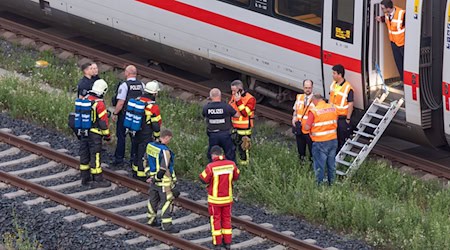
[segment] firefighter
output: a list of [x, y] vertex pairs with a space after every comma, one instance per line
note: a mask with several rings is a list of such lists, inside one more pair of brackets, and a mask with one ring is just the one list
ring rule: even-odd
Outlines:
[[210, 150], [212, 146], [217, 145], [221, 146], [225, 151], [226, 158], [230, 160], [235, 161], [235, 147], [231, 137], [231, 133], [232, 126], [231, 121], [231, 117], [239, 117], [240, 115], [234, 110], [232, 106], [226, 103], [221, 101], [221, 92], [218, 88], [214, 88], [210, 90], [210, 102], [203, 107], [202, 115], [206, 118], [207, 128], [207, 133], [209, 140], [208, 153], [207, 155], [210, 162], [211, 160]]
[[232, 94], [231, 99], [229, 103], [236, 111], [239, 115], [239, 117], [233, 117], [232, 120], [233, 129], [232, 133], [233, 141], [238, 149], [239, 155], [238, 164], [241, 166], [249, 164], [249, 150], [251, 145], [250, 142], [254, 120], [254, 115], [256, 104], [256, 100], [251, 94], [244, 90], [242, 81], [236, 80], [231, 83], [231, 90]]
[[[148, 224], [155, 227], [161, 225], [162, 230], [172, 233], [176, 233], [180, 230], [172, 225], [172, 205], [174, 198], [178, 197], [180, 193], [176, 187], [176, 181], [177, 181], [174, 169], [174, 153], [169, 149], [168, 145], [173, 135], [170, 130], [162, 130], [160, 133], [160, 137], [157, 141], [148, 143], [146, 151], [148, 167], [146, 169], [146, 173], [148, 177], [147, 182], [150, 183], [149, 199], [148, 204]], [[158, 223], [156, 218], [159, 203], [162, 205], [161, 212], [161, 223]]]
[[92, 105], [91, 118], [92, 122], [92, 126], [89, 130], [87, 136], [81, 136], [80, 141], [80, 148], [79, 152], [80, 158], [81, 184], [87, 186], [92, 181], [92, 186], [97, 187], [105, 187], [110, 185], [110, 182], [105, 180], [102, 173], [101, 162], [102, 138], [106, 141], [110, 141], [110, 134], [109, 130], [108, 117], [105, 104], [102, 98], [108, 88], [107, 83], [101, 79], [95, 82], [86, 98], [91, 101]]
[[83, 72], [83, 76], [79, 81], [77, 85], [77, 94], [78, 98], [82, 98], [85, 97], [92, 88], [93, 83], [92, 78], [92, 71], [91, 67], [92, 63], [89, 62], [82, 65], [81, 66], [81, 71]]
[[324, 178], [325, 166], [327, 166], [327, 174], [328, 184], [330, 185], [334, 182], [336, 168], [335, 167], [335, 157], [337, 146], [337, 109], [332, 105], [325, 102], [320, 94], [316, 94], [312, 96], [312, 101], [315, 106], [314, 108], [310, 109], [305, 126], [305, 131], [310, 131], [310, 135], [313, 142], [312, 147], [313, 164], [317, 182], [318, 184], [322, 183]]
[[329, 103], [333, 105], [336, 109], [338, 116], [338, 131], [337, 129], [338, 137], [338, 151], [342, 147], [351, 134], [351, 119], [354, 107], [353, 105], [354, 97], [354, 92], [352, 87], [350, 83], [344, 79], [345, 72], [345, 68], [339, 64], [332, 67], [332, 75], [334, 80], [330, 87], [330, 98]]
[[304, 94], [297, 94], [296, 101], [293, 107], [293, 116], [292, 121], [293, 131], [295, 135], [299, 157], [300, 161], [304, 161], [306, 156], [306, 147], [308, 147], [309, 153], [311, 157], [312, 146], [312, 142], [309, 133], [304, 129], [304, 125], [308, 118], [308, 111], [312, 108], [314, 108], [314, 104], [312, 104], [312, 100], [313, 92], [312, 94], [313, 85], [313, 81], [308, 79], [303, 81], [303, 86]]
[[[120, 84], [118, 87], [116, 95], [113, 99], [113, 103], [112, 103], [115, 108], [112, 119], [117, 122], [116, 127], [116, 131], [117, 143], [113, 161], [112, 165], [116, 166], [124, 163], [125, 150], [126, 144], [126, 131], [124, 125], [125, 112], [124, 112], [126, 105], [130, 99], [134, 99], [142, 95], [144, 88], [144, 84], [140, 81], [136, 79], [137, 75], [137, 71], [136, 67], [132, 65], [128, 65], [125, 69], [124, 73], [126, 77], [126, 81]], [[130, 162], [133, 162], [133, 159], [136, 152], [131, 149], [130, 156]]]
[[232, 235], [231, 214], [233, 199], [232, 188], [233, 182], [238, 179], [240, 172], [234, 162], [226, 159], [221, 147], [216, 145], [211, 148], [212, 162], [207, 165], [205, 169], [199, 176], [200, 180], [205, 184], [207, 184], [208, 198], [208, 208], [210, 216], [212, 238], [214, 249], [221, 249], [222, 243], [224, 244], [225, 249], [231, 249]]
[[383, 12], [384, 12], [384, 16], [377, 16], [376, 19], [378, 22], [382, 22], [386, 23], [389, 35], [389, 38], [391, 42], [391, 46], [395, 62], [402, 81], [403, 81], [403, 73], [404, 55], [405, 33], [405, 10], [397, 6], [394, 6], [392, 0], [383, 0], [380, 5]]
[[162, 123], [159, 106], [156, 103], [156, 96], [160, 89], [158, 81], [154, 80], [146, 84], [144, 90], [144, 95], [136, 99], [138, 99], [146, 104], [145, 109], [144, 118], [141, 125], [141, 130], [137, 131], [135, 135], [132, 139], [132, 150], [136, 152], [136, 156], [132, 164], [133, 177], [138, 179], [142, 181], [146, 181], [146, 175], [144, 169], [143, 160], [145, 155], [147, 144], [155, 139], [159, 138], [160, 132], [161, 123]]

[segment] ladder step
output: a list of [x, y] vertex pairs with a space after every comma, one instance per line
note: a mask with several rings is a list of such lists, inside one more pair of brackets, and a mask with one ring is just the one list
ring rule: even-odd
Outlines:
[[345, 172], [338, 170], [336, 170], [336, 174], [341, 176], [345, 176], [347, 174]]
[[366, 122], [361, 122], [361, 124], [365, 125], [365, 126], [373, 128], [377, 128], [377, 125], [375, 124], [370, 123]]
[[345, 161], [337, 159], [336, 158], [336, 162], [340, 164], [348, 166], [348, 167], [351, 166], [352, 163]]
[[358, 147], [362, 148], [367, 145], [365, 144], [354, 141], [350, 140], [349, 139], [348, 143]]
[[383, 119], [384, 117], [384, 116], [374, 113], [367, 113], [368, 115], [379, 119]]
[[373, 104], [376, 106], [387, 110], [390, 109], [390, 106], [380, 103], [374, 102]]
[[356, 157], [357, 155], [358, 157], [358, 153], [357, 153], [351, 151], [343, 150], [342, 152], [345, 154]]
[[360, 131], [355, 131], [356, 134], [363, 136], [367, 138], [373, 138], [376, 136]]

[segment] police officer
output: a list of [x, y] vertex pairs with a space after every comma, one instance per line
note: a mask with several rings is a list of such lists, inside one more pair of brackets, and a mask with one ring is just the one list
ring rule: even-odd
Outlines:
[[96, 63], [92, 63], [91, 66], [91, 71], [92, 75], [91, 80], [92, 82], [96, 82], [95, 81], [100, 79], [99, 74], [98, 76], [99, 72], [98, 65]]
[[[136, 79], [137, 74], [137, 70], [135, 66], [129, 64], [126, 68], [124, 73], [126, 77], [126, 81], [120, 84], [118, 87], [116, 96], [113, 99], [113, 105], [115, 108], [112, 119], [117, 122], [116, 126], [116, 130], [117, 144], [112, 165], [119, 165], [124, 163], [124, 159], [126, 142], [126, 130], [124, 126], [124, 121], [125, 115], [124, 111], [128, 100], [137, 98], [143, 94], [144, 84]], [[135, 153], [132, 149], [130, 158], [130, 162], [133, 162], [133, 160]]]
[[209, 96], [211, 101], [203, 107], [202, 115], [206, 118], [207, 130], [207, 134], [209, 138], [208, 157], [209, 161], [211, 162], [210, 150], [212, 146], [217, 145], [221, 146], [224, 149], [227, 160], [235, 161], [235, 147], [230, 134], [232, 128], [231, 121], [231, 117], [237, 117], [241, 116], [228, 104], [221, 101], [221, 92], [218, 88], [214, 88], [210, 90], [210, 94]]
[[81, 69], [83, 73], [84, 76], [80, 79], [77, 85], [77, 92], [78, 98], [82, 98], [85, 97], [92, 88], [93, 85], [92, 76], [91, 64], [93, 64], [89, 62], [82, 65], [81, 64]]
[[145, 84], [144, 93], [142, 96], [137, 98], [139, 100], [145, 103], [144, 119], [141, 125], [141, 130], [137, 131], [135, 135], [132, 139], [132, 151], [136, 152], [136, 156], [132, 164], [133, 173], [133, 177], [134, 177], [142, 181], [146, 181], [146, 175], [144, 170], [143, 159], [145, 155], [147, 144], [160, 136], [160, 129], [162, 121], [159, 107], [156, 103], [156, 96], [160, 89], [158, 81], [154, 80]]
[[147, 182], [150, 183], [150, 189], [148, 205], [148, 224], [151, 226], [160, 226], [156, 219], [159, 204], [162, 204], [161, 213], [161, 224], [162, 230], [172, 233], [176, 233], [180, 230], [172, 225], [172, 203], [174, 199], [178, 197], [180, 193], [175, 186], [176, 184], [176, 177], [174, 169], [174, 153], [170, 150], [168, 146], [173, 136], [172, 132], [169, 130], [161, 130], [159, 141], [151, 142], [147, 145], [148, 167], [146, 170], [146, 174], [148, 174]]
[[238, 148], [239, 156], [238, 164], [242, 166], [243, 165], [249, 165], [249, 156], [250, 140], [254, 123], [254, 115], [256, 104], [256, 99], [248, 92], [244, 90], [243, 84], [241, 80], [236, 80], [231, 83], [231, 89], [232, 95], [231, 99], [229, 103], [236, 111], [240, 116], [237, 118], [232, 117], [233, 132], [234, 142], [236, 147]]
[[80, 147], [79, 151], [80, 159], [81, 183], [83, 185], [89, 185], [90, 182], [93, 181], [92, 185], [95, 187], [105, 187], [110, 185], [110, 182], [104, 180], [102, 172], [101, 163], [102, 137], [105, 141], [110, 141], [110, 134], [109, 130], [108, 117], [105, 104], [102, 98], [108, 87], [106, 82], [101, 79], [95, 82], [86, 98], [92, 102], [92, 127], [90, 128], [87, 136], [81, 136], [80, 141]]
[[338, 128], [337, 132], [338, 140], [338, 146], [337, 151], [339, 151], [351, 134], [351, 119], [354, 107], [354, 92], [352, 87], [350, 83], [344, 78], [345, 74], [345, 68], [339, 64], [332, 67], [332, 76], [334, 81], [330, 86], [330, 96], [329, 103], [333, 105], [336, 109], [338, 116]]

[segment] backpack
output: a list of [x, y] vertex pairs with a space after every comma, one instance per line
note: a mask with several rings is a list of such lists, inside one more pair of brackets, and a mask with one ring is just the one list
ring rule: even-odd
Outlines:
[[75, 112], [69, 114], [69, 123], [68, 121], [69, 126], [75, 133], [78, 137], [83, 136], [81, 135], [88, 136], [89, 131], [92, 127], [92, 114], [91, 110], [92, 108], [93, 102], [87, 99], [76, 99], [75, 104]]
[[124, 124], [123, 124], [126, 130], [126, 133], [130, 133], [133, 136], [135, 136], [136, 132], [141, 131], [142, 121], [144, 118], [146, 103], [141, 101], [137, 99], [130, 99], [127, 104], [126, 112], [125, 113]]
[[127, 102], [132, 99], [136, 98], [142, 95], [143, 93], [143, 88], [137, 89], [137, 90], [132, 88], [134, 87], [131, 85], [135, 85], [136, 83], [142, 85], [142, 82], [138, 81], [128, 80], [130, 81], [120, 82], [118, 83], [116, 87], [116, 91], [114, 96], [113, 96], [111, 100], [112, 106], [116, 106], [118, 101], [117, 97], [119, 90], [121, 84], [126, 83], [127, 85], [128, 92], [127, 93], [127, 98], [126, 102]]

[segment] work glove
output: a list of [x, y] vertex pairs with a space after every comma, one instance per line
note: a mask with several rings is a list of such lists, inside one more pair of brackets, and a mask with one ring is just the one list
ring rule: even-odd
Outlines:
[[241, 148], [245, 151], [250, 149], [251, 147], [251, 139], [247, 136], [243, 136], [242, 139]]
[[157, 176], [157, 179], [161, 180], [164, 176], [166, 171], [164, 170], [159, 170], [157, 173], [156, 178]]
[[173, 188], [172, 186], [171, 192], [172, 190], [172, 194], [174, 198], [178, 198], [180, 196], [180, 192], [177, 187], [176, 184]]

